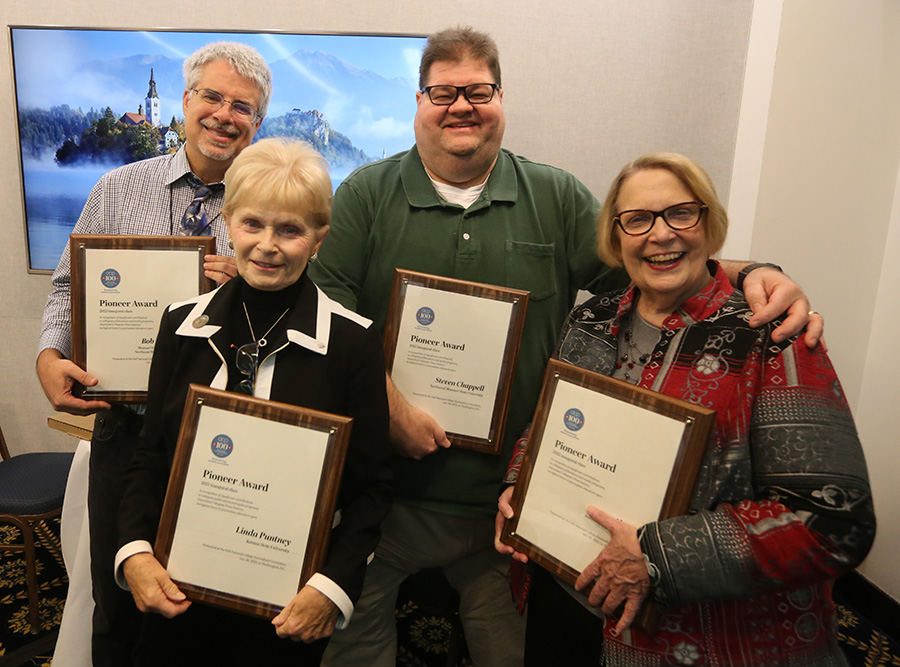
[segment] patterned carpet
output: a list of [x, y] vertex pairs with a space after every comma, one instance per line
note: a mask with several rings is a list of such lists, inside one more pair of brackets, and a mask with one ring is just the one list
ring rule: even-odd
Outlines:
[[458, 613], [459, 598], [439, 570], [424, 570], [416, 575], [409, 577], [400, 587], [396, 612], [398, 632], [398, 644], [397, 667], [471, 667]]
[[856, 614], [851, 608], [841, 605], [837, 605], [837, 609], [840, 628], [839, 633], [839, 641], [851, 667], [900, 667], [900, 645], [890, 637], [869, 624], [866, 619]]
[[[25, 558], [23, 554], [14, 552], [0, 552], [0, 665], [49, 664], [47, 660], [26, 663], [24, 657], [31, 652], [28, 647], [46, 645], [48, 637], [55, 634], [61, 619], [68, 584], [59, 543], [59, 518], [39, 523], [35, 528], [35, 544], [40, 605], [39, 616], [41, 628], [37, 634], [31, 634], [28, 616]], [[0, 528], [0, 544], [20, 542], [19, 528], [4, 523]], [[17, 657], [23, 657], [20, 663]]]
[[[41, 599], [41, 633], [29, 635], [24, 559], [20, 554], [0, 554], [0, 667], [51, 667], [52, 641], [61, 618], [67, 584], [58, 543], [59, 525], [55, 519], [37, 529], [38, 577]], [[397, 667], [472, 667], [456, 609], [459, 599], [438, 571], [426, 571], [407, 580], [401, 588], [396, 614], [399, 634]], [[898, 640], [900, 621], [900, 606], [882, 595], [874, 597], [857, 578], [837, 583], [834, 593], [838, 614], [841, 645], [852, 667], [900, 667], [900, 644]], [[0, 526], [0, 544], [18, 536], [17, 531], [7, 526]]]
[[852, 667], [900, 667], [900, 606], [857, 574], [852, 573], [837, 581], [833, 590], [839, 625], [839, 642]]

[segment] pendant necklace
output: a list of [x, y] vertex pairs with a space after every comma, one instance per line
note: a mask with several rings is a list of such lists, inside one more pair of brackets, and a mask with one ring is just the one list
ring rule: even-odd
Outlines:
[[281, 320], [289, 311], [290, 307], [286, 309], [260, 339], [257, 341], [247, 309], [246, 304], [242, 301], [243, 307], [251, 335], [257, 346], [261, 348], [266, 346], [267, 342], [266, 338]]
[[[641, 374], [651, 355], [651, 352], [645, 352], [638, 347], [634, 339], [634, 317], [632, 317], [629, 328], [624, 331], [623, 338], [626, 346], [624, 351], [616, 363], [616, 367], [622, 369], [623, 378], [633, 384], [639, 381]], [[636, 377], [631, 377], [633, 372]]]

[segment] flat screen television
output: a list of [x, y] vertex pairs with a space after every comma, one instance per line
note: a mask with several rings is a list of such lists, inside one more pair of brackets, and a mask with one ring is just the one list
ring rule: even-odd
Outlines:
[[328, 159], [334, 188], [356, 167], [409, 148], [414, 144], [413, 124], [419, 60], [425, 37], [408, 35], [292, 34], [277, 32], [221, 32], [166, 30], [127, 30], [10, 26], [29, 273], [53, 271], [89, 193], [102, 174], [119, 165], [177, 149], [184, 139], [182, 104], [184, 58], [206, 43], [224, 40], [243, 42], [259, 50], [273, 72], [273, 97], [257, 136], [291, 136], [311, 141]]

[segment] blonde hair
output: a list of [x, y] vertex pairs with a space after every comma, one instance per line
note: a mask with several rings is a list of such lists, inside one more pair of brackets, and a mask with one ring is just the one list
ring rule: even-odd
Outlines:
[[657, 152], [644, 155], [624, 166], [613, 182], [602, 208], [597, 222], [598, 244], [598, 253], [603, 262], [610, 266], [623, 266], [620, 241], [614, 221], [619, 211], [617, 201], [622, 188], [626, 180], [638, 172], [650, 169], [663, 169], [675, 175], [692, 193], [695, 199], [708, 207], [703, 224], [707, 249], [710, 256], [722, 248], [727, 234], [728, 224], [727, 212], [719, 200], [714, 186], [708, 174], [701, 167], [688, 157], [675, 153]]
[[252, 202], [300, 212], [314, 221], [320, 227], [329, 224], [331, 215], [332, 186], [325, 159], [306, 142], [279, 138], [268, 138], [259, 141], [241, 151], [227, 171], [224, 178], [225, 198], [222, 210], [224, 216], [230, 216], [239, 206]]

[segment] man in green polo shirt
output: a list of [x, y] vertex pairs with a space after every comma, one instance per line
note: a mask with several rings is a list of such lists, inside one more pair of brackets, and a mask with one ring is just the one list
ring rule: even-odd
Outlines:
[[[505, 122], [497, 44], [487, 35], [464, 27], [432, 34], [422, 56], [415, 123], [416, 145], [408, 151], [359, 168], [344, 181], [335, 194], [330, 235], [310, 269], [311, 278], [330, 296], [384, 328], [395, 267], [530, 291], [530, 298], [501, 455], [495, 456], [451, 447], [443, 429], [431, 416], [409, 405], [388, 378], [392, 438], [395, 449], [395, 504], [383, 525], [381, 542], [367, 573], [365, 588], [347, 629], [334, 634], [323, 663], [329, 667], [395, 666], [396, 632], [393, 612], [400, 583], [410, 574], [427, 567], [440, 567], [460, 596], [460, 613], [467, 644], [475, 665], [498, 667], [522, 665], [525, 626], [511, 601], [506, 576], [509, 559], [494, 551], [493, 536], [498, 492], [513, 444], [533, 415], [544, 369], [578, 290], [603, 291], [624, 283], [624, 274], [607, 269], [596, 256], [595, 227], [600, 205], [584, 185], [566, 171], [532, 162], [501, 148]], [[755, 271], [747, 286], [762, 279], [790, 296], [769, 307], [774, 318], [800, 292], [775, 269]], [[794, 310], [809, 311], [804, 297]], [[744, 264], [729, 266], [733, 279]]]

